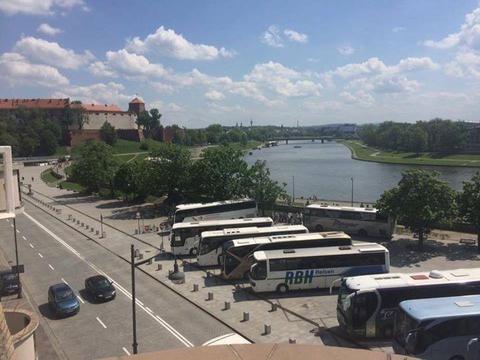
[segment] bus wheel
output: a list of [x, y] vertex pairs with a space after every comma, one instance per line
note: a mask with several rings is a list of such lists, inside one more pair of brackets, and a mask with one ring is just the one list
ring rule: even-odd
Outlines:
[[366, 230], [362, 229], [361, 228], [358, 232], [359, 235], [363, 237], [369, 236], [368, 235], [368, 234]]
[[284, 293], [288, 292], [288, 288], [289, 289], [287, 285], [285, 284], [281, 284], [277, 286], [277, 292], [284, 294]]
[[315, 231], [318, 232], [322, 232], [324, 229], [322, 225], [316, 225], [315, 227]]
[[197, 256], [198, 252], [198, 249], [196, 248], [192, 248], [190, 251], [190, 255], [193, 256]]

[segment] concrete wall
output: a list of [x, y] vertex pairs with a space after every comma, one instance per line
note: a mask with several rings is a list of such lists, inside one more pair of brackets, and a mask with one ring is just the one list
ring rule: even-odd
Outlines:
[[108, 122], [117, 129], [137, 129], [136, 119], [136, 115], [131, 113], [125, 113], [103, 112], [87, 112], [87, 120], [84, 124], [83, 129], [86, 130], [99, 130], [106, 121]]
[[29, 311], [24, 310], [14, 311], [7, 308], [4, 311], [5, 319], [9, 329], [14, 345], [14, 353], [12, 359], [19, 360], [37, 360], [35, 344], [35, 331], [38, 326], [38, 319]]
[[[5, 185], [3, 175], [3, 171], [0, 170], [0, 213], [5, 211], [6, 209], [6, 202]], [[14, 176], [14, 198], [15, 208], [17, 209], [21, 207], [20, 197], [18, 185], [19, 181], [17, 173], [15, 173]]]

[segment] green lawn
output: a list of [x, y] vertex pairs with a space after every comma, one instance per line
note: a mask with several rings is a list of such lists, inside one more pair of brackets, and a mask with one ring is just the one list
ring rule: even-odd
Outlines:
[[56, 184], [60, 178], [56, 176], [55, 175], [52, 169], [47, 169], [41, 173], [41, 178], [47, 185], [52, 186], [56, 186]]
[[154, 150], [163, 143], [152, 139], [148, 139], [144, 140], [149, 146], [147, 150], [140, 149], [141, 142], [139, 142], [128, 140], [121, 139], [117, 139], [117, 140], [113, 147], [113, 152], [116, 154], [137, 153], [138, 152], [148, 152]]
[[85, 191], [85, 188], [81, 185], [77, 183], [66, 181], [62, 181], [59, 185], [64, 189], [73, 190], [73, 191], [81, 193]]
[[448, 154], [450, 155], [431, 153], [420, 153], [420, 154], [405, 152], [394, 152], [382, 151], [374, 148], [368, 147], [359, 141], [347, 140], [338, 141], [350, 149], [352, 153], [352, 158], [361, 160], [385, 163], [419, 165], [444, 166], [473, 167], [480, 167], [480, 155], [472, 154]]

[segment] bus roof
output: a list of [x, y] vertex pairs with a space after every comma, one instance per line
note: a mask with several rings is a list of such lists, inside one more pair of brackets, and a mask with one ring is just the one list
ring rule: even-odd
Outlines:
[[219, 230], [207, 231], [202, 233], [202, 238], [210, 237], [229, 236], [233, 237], [237, 235], [242, 235], [246, 234], [259, 235], [267, 233], [283, 231], [289, 232], [290, 231], [308, 231], [306, 227], [302, 225], [279, 225], [281, 226], [261, 227], [251, 227], [235, 228], [231, 228]]
[[310, 248], [279, 250], [258, 251], [254, 253], [255, 260], [264, 260], [303, 257], [325, 256], [341, 254], [354, 254], [376, 252], [389, 252], [384, 246], [374, 243], [366, 243], [364, 244], [357, 244], [346, 246], [335, 246], [320, 248]]
[[460, 317], [476, 315], [480, 315], [480, 295], [469, 295], [465, 296], [446, 297], [410, 300], [404, 301], [400, 303], [400, 308], [410, 315], [410, 316], [419, 321], [441, 318]]
[[376, 213], [378, 209], [374, 208], [359, 207], [339, 206], [326, 205], [316, 204], [312, 204], [305, 207], [307, 208], [324, 209], [342, 211], [351, 211], [355, 212], [372, 213]]
[[172, 230], [183, 228], [190, 228], [203, 227], [229, 225], [241, 224], [254, 223], [273, 223], [273, 220], [269, 217], [258, 217], [256, 218], [230, 219], [216, 220], [210, 220], [190, 222], [175, 223], [172, 227]]
[[452, 282], [458, 282], [470, 280], [480, 280], [480, 268], [473, 268], [469, 269], [458, 269], [441, 271], [435, 270], [429, 272], [407, 273], [393, 273], [373, 275], [364, 275], [346, 278], [346, 284], [349, 288], [354, 290], [373, 289], [392, 288], [410, 286], [418, 286], [430, 284], [438, 284]]
[[250, 201], [254, 201], [253, 199], [243, 198], [245, 199], [228, 200], [216, 202], [204, 203], [197, 203], [181, 204], [176, 206], [176, 211], [181, 210], [185, 210], [201, 208], [220, 205], [226, 205], [236, 203], [240, 203]]
[[[288, 241], [288, 242], [292, 241], [311, 240], [316, 240], [337, 238], [341, 238], [350, 239], [350, 236], [342, 232], [338, 231], [332, 232], [311, 233], [299, 234], [288, 234], [276, 235], [260, 237], [256, 237], [241, 239], [235, 239], [231, 241], [234, 247], [238, 246], [262, 244], [266, 243]], [[265, 229], [270, 229], [274, 227], [270, 227]]]

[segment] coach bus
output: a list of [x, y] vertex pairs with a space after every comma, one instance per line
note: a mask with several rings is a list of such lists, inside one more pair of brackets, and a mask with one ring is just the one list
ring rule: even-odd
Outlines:
[[401, 302], [395, 318], [395, 330], [393, 346], [395, 352], [406, 355], [411, 355], [423, 359], [441, 360], [478, 359], [478, 344], [473, 346], [480, 333], [480, 295], [464, 296], [409, 300]]
[[372, 338], [376, 337], [391, 338], [393, 334], [394, 322], [394, 317], [400, 302], [405, 300], [435, 297], [460, 296], [480, 293], [480, 267], [470, 269], [463, 269], [414, 273], [393, 273], [382, 275], [356, 276], [343, 279], [340, 286], [337, 304], [337, 318], [341, 328], [351, 335]]
[[302, 225], [286, 226], [288, 225], [280, 225], [282, 226], [259, 227], [232, 228], [214, 231], [203, 232], [200, 239], [199, 246], [199, 252], [197, 262], [199, 266], [210, 266], [221, 265], [221, 258], [223, 244], [233, 239], [253, 238], [284, 234], [295, 234], [308, 233], [308, 229]]
[[391, 218], [382, 215], [374, 208], [338, 206], [327, 206], [316, 204], [305, 206], [304, 213], [304, 223], [310, 231], [315, 231], [317, 232], [334, 230], [343, 231], [351, 235], [379, 237], [390, 239], [394, 231], [395, 225], [395, 221]]
[[238, 200], [230, 200], [218, 202], [204, 203], [196, 203], [177, 205], [172, 223], [197, 221], [213, 219], [251, 218], [256, 217], [258, 212], [256, 201], [251, 199], [240, 199]]
[[314, 233], [295, 235], [283, 235], [235, 240], [230, 240], [223, 245], [222, 259], [222, 276], [226, 279], [238, 279], [245, 278], [248, 273], [253, 262], [253, 258], [252, 254], [257, 251], [303, 248], [314, 248], [332, 246], [347, 246], [352, 244], [351, 237], [342, 232], [325, 232], [321, 233]]
[[389, 271], [390, 263], [388, 250], [380, 244], [362, 242], [361, 244], [355, 244], [347, 246], [316, 248], [292, 249], [258, 251], [253, 254], [253, 263], [250, 269], [250, 281], [253, 291], [258, 292], [276, 291], [284, 293], [290, 290], [295, 290], [321, 288], [328, 288], [334, 285], [341, 277], [357, 274], [366, 274], [385, 273]]
[[273, 220], [268, 217], [261, 217], [257, 218], [232, 219], [218, 220], [213, 220], [176, 223], [172, 226], [170, 243], [172, 255], [190, 255], [194, 256], [198, 255], [198, 245], [202, 232], [228, 228], [251, 227], [271, 227], [273, 224]]

